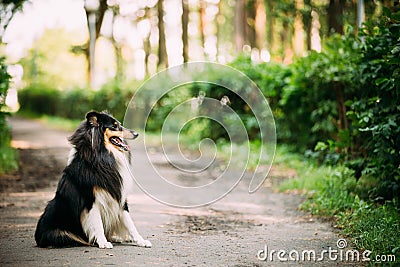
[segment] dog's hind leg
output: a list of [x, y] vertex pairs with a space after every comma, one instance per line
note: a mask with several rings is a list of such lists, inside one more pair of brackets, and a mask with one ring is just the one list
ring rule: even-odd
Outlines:
[[82, 212], [81, 217], [81, 223], [84, 231], [88, 238], [90, 243], [97, 243], [100, 248], [113, 248], [113, 245], [109, 242], [107, 240], [105, 235], [104, 230], [103, 224], [99, 208], [95, 203], [89, 211], [86, 209]]
[[150, 241], [144, 239], [138, 232], [132, 220], [128, 211], [124, 210], [121, 215], [121, 219], [124, 226], [128, 231], [130, 236], [131, 236], [133, 242], [137, 245], [143, 247], [149, 247], [149, 249], [152, 245]]

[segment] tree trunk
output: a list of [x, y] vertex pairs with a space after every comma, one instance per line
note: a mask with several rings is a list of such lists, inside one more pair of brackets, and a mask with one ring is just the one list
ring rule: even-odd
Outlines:
[[[204, 31], [205, 27], [205, 12], [206, 4], [204, 0], [199, 0], [199, 29], [201, 45], [203, 49], [203, 54], [204, 56], [205, 42], [205, 35]], [[218, 28], [218, 20], [216, 21], [217, 25], [217, 30]]]
[[122, 56], [122, 52], [121, 45], [113, 39], [113, 44], [115, 53], [116, 61], [116, 69], [115, 80], [119, 83], [123, 82], [125, 78], [125, 64], [124, 60]]
[[344, 86], [338, 83], [335, 83], [334, 86], [336, 93], [337, 100], [338, 118], [338, 129], [341, 130], [348, 129], [349, 125], [348, 126], [348, 121], [346, 113], [347, 113], [345, 102], [344, 94], [343, 92]]
[[343, 14], [345, 2], [347, 0], [330, 0], [329, 3], [327, 10], [328, 26], [328, 35], [332, 34], [333, 33], [343, 34]]
[[[149, 74], [149, 59], [148, 61], [151, 51], [151, 46], [150, 39], [151, 29], [149, 29], [149, 31], [147, 35], [143, 41], [143, 49], [145, 53], [145, 57], [144, 61], [145, 67], [145, 76]], [[145, 18], [151, 21], [150, 7], [145, 7]]]
[[182, 34], [183, 52], [182, 50], [183, 59], [184, 63], [188, 62], [189, 58], [188, 51], [188, 29], [189, 15], [189, 11], [188, 0], [182, 0], [182, 11], [183, 9], [182, 16], [182, 20], [181, 18], [182, 24]]
[[267, 47], [270, 53], [272, 51], [274, 43], [274, 31], [273, 33], [274, 25], [273, 6], [273, 2], [270, 0], [265, 0], [266, 15], [267, 23], [267, 30], [266, 35], [267, 41]]
[[[287, 64], [291, 63], [293, 56], [293, 52], [291, 44], [292, 42], [292, 32], [288, 20], [284, 20], [282, 24], [281, 39], [281, 54], [282, 62]], [[284, 14], [288, 17], [289, 17], [289, 13]]]
[[168, 68], [168, 60], [166, 48], [165, 31], [164, 22], [163, 17], [164, 19], [164, 14], [163, 1], [165, 0], [158, 0], [157, 6], [158, 16], [158, 30], [159, 34], [158, 47], [158, 61], [157, 65], [158, 69], [163, 67]]
[[[111, 41], [114, 48], [116, 68], [115, 80], [119, 83], [120, 83], [124, 80], [125, 76], [125, 63], [123, 59], [122, 54], [121, 44], [115, 39], [113, 31], [114, 31], [114, 27], [112, 25]], [[112, 6], [113, 16], [113, 20], [112, 24], [114, 25], [116, 19], [119, 14], [119, 6], [114, 6], [113, 8]]]
[[365, 20], [365, 9], [364, 0], [358, 0], [357, 3], [357, 28], [360, 29]]
[[239, 53], [243, 51], [243, 47], [245, 43], [245, 38], [246, 34], [245, 27], [246, 24], [245, 19], [246, 19], [245, 14], [245, 0], [237, 0], [235, 6], [234, 26], [235, 46], [237, 52]]
[[216, 56], [217, 60], [218, 60], [220, 53], [221, 35], [221, 29], [220, 22], [223, 16], [222, 13], [221, 9], [222, 7], [222, 1], [219, 1], [218, 6], [218, 13], [217, 13], [215, 21], [216, 25], [216, 39], [217, 37], [216, 44], [216, 52], [217, 52]]
[[256, 0], [248, 0], [246, 5], [245, 8], [245, 23], [246, 27], [245, 31], [246, 35], [246, 42], [244, 42], [249, 44], [251, 48], [256, 47], [256, 32], [255, 28], [256, 12]]
[[266, 14], [265, 10], [264, 1], [262, 0], [257, 0], [256, 5], [255, 26], [256, 42], [256, 46], [254, 46], [260, 50], [264, 48], [265, 47], [266, 33]]
[[306, 36], [306, 48], [309, 52], [312, 48], [312, 41], [311, 43], [312, 37], [312, 9], [311, 0], [304, 0], [304, 11], [302, 12], [302, 16], [304, 28]]
[[[347, 116], [347, 112], [345, 103], [344, 88], [343, 84], [337, 83], [335, 83], [334, 86], [336, 93], [337, 102], [338, 118], [338, 127], [339, 133], [342, 131], [349, 129], [349, 124]], [[342, 148], [338, 148], [339, 152], [339, 153], [343, 151], [345, 152], [347, 158], [350, 149], [347, 145]], [[337, 136], [337, 141], [341, 142], [342, 141], [340, 135]]]
[[295, 6], [296, 10], [295, 12], [294, 29], [293, 48], [295, 55], [300, 56], [303, 54], [304, 50], [304, 28], [303, 24], [302, 13], [301, 11], [304, 10], [304, 1], [302, 0], [297, 0], [295, 2]]
[[[100, 32], [105, 12], [108, 9], [107, 0], [100, 0], [98, 9], [95, 13], [95, 41], [93, 42], [96, 42], [100, 35]], [[90, 39], [89, 42], [85, 48], [84, 54], [85, 54], [86, 59], [88, 67], [88, 71], [87, 75], [89, 84], [90, 83], [94, 82], [92, 80], [93, 75], [92, 71], [94, 66], [92, 66], [91, 55], [95, 56], [94, 46], [90, 46]], [[91, 13], [86, 10], [85, 9], [88, 27], [90, 29], [91, 25], [90, 24], [90, 14]]]

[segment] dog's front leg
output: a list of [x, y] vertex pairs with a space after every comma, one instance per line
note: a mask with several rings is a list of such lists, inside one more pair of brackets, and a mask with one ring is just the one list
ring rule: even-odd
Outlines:
[[144, 239], [138, 232], [132, 220], [128, 211], [124, 210], [121, 216], [122, 222], [127, 230], [128, 230], [129, 234], [132, 238], [134, 243], [135, 243], [139, 246], [144, 247], [149, 247], [149, 249], [152, 245], [150, 241]]
[[97, 243], [100, 248], [113, 248], [113, 245], [109, 242], [107, 240], [104, 233], [104, 229], [99, 208], [95, 203], [90, 210], [91, 211], [84, 210], [81, 215], [81, 221], [82, 227], [89, 240], [90, 243]]

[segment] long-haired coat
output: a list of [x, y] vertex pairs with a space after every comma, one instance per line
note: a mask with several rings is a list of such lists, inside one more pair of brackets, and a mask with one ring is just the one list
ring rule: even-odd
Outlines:
[[106, 112], [93, 112], [86, 113], [86, 120], [83, 121], [69, 140], [73, 147], [68, 160], [68, 164], [64, 170], [54, 198], [50, 201], [38, 222], [35, 234], [36, 243], [40, 247], [56, 247], [73, 246], [81, 244], [91, 245], [97, 244], [99, 248], [113, 248], [112, 242], [130, 241], [139, 246], [146, 247], [151, 247], [151, 243], [139, 234], [130, 216], [126, 199], [128, 189], [132, 185], [132, 181], [125, 156], [130, 156], [130, 149], [124, 139], [134, 139], [139, 135], [135, 132], [125, 128], [114, 118]]

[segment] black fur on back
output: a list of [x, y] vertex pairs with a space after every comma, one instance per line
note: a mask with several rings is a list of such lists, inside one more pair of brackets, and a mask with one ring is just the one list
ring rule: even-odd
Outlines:
[[36, 242], [39, 247], [46, 247], [51, 246], [56, 247], [73, 246], [80, 243], [89, 242], [81, 226], [80, 218], [81, 214], [84, 209], [90, 210], [94, 202], [93, 187], [99, 187], [109, 192], [112, 197], [121, 203], [121, 197], [122, 179], [118, 171], [117, 163], [113, 154], [108, 151], [104, 144], [104, 133], [105, 129], [113, 125], [116, 121], [110, 114], [103, 112], [90, 112], [86, 115], [86, 119], [82, 122], [75, 132], [69, 139], [70, 143], [74, 146], [76, 151], [72, 161], [63, 171], [55, 196], [48, 204], [38, 223], [35, 234], [35, 238]]

